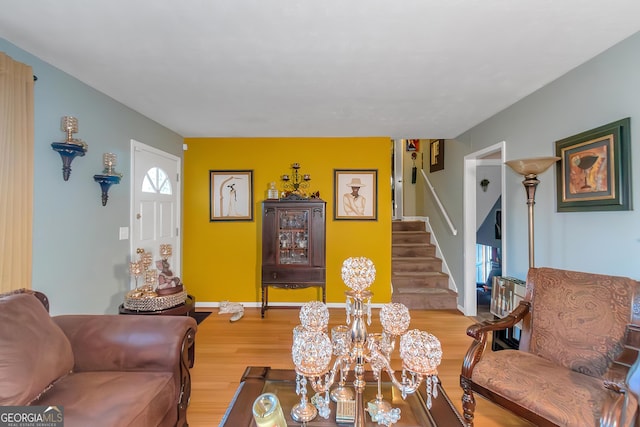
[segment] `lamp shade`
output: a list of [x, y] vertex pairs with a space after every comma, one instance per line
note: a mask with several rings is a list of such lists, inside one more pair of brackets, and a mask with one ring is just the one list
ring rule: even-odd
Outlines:
[[517, 173], [524, 176], [529, 175], [537, 175], [542, 173], [559, 160], [560, 160], [560, 157], [550, 156], [552, 157], [539, 157], [533, 158], [512, 160], [504, 162]]

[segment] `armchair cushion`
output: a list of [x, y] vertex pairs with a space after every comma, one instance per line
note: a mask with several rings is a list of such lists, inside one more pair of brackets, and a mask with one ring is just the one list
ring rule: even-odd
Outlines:
[[569, 369], [559, 366], [552, 362], [528, 353], [516, 350], [504, 350], [495, 352], [488, 352], [476, 366], [471, 379], [478, 384], [483, 384], [489, 389], [507, 399], [538, 414], [557, 425], [564, 426], [592, 426], [595, 419], [601, 419], [601, 404], [608, 395], [613, 396], [613, 392], [605, 388], [602, 379], [580, 374]]
[[531, 318], [532, 324], [531, 331], [530, 352], [571, 370], [595, 377], [602, 377], [615, 358], [622, 350], [622, 343], [626, 326], [629, 321], [635, 283], [632, 279], [579, 272], [540, 268], [530, 271], [528, 287], [533, 289]]

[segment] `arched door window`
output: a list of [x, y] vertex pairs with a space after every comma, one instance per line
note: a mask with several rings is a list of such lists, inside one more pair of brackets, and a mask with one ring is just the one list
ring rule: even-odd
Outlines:
[[157, 167], [153, 167], [146, 172], [143, 182], [142, 187], [142, 191], [148, 193], [156, 193], [168, 195], [171, 195], [172, 193], [171, 183], [165, 171]]

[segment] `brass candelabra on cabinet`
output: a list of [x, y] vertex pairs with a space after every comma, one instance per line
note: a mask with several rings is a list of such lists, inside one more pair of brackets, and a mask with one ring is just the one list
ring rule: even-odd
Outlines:
[[290, 193], [298, 195], [306, 198], [306, 191], [309, 187], [309, 181], [311, 181], [311, 176], [308, 174], [304, 174], [300, 173], [300, 163], [293, 163], [291, 166], [291, 174], [286, 174], [282, 175], [281, 180], [283, 181], [283, 185], [285, 193]]

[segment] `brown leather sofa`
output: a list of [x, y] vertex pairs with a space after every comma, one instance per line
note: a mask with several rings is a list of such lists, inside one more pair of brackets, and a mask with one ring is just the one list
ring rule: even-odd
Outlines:
[[0, 406], [15, 406], [30, 405], [63, 407], [65, 427], [108, 426], [187, 426], [186, 413], [190, 395], [190, 381], [188, 349], [193, 344], [197, 328], [195, 319], [185, 316], [65, 315], [51, 317], [48, 312], [48, 299], [39, 292], [23, 290], [0, 296]]
[[[528, 273], [525, 298], [507, 317], [493, 321], [486, 321], [470, 326], [466, 333], [474, 339], [464, 359], [461, 375], [462, 399], [465, 420], [472, 427], [475, 407], [474, 392], [496, 403], [539, 426], [583, 427], [588, 426], [614, 427], [638, 425], [638, 394], [640, 390], [640, 375], [638, 353], [640, 346], [640, 283], [629, 278], [547, 268], [531, 268]], [[519, 324], [523, 327], [518, 350], [486, 351], [487, 341], [492, 332], [514, 327]]]

